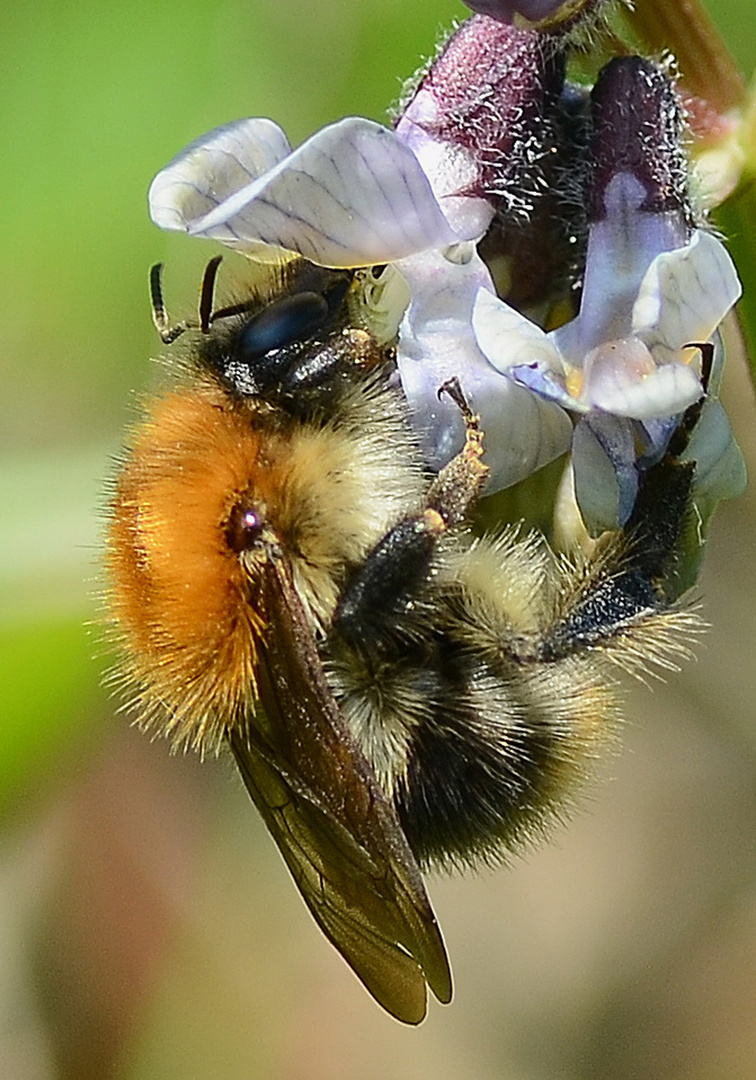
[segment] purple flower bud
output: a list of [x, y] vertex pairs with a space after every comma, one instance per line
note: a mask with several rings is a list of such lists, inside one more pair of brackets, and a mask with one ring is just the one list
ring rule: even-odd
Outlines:
[[502, 199], [504, 207], [522, 202], [527, 211], [539, 182], [540, 163], [546, 153], [549, 137], [544, 118], [548, 104], [559, 94], [563, 81], [563, 58], [545, 37], [533, 31], [521, 30], [479, 15], [462, 24], [422, 79], [397, 124], [397, 134], [419, 157], [435, 189], [432, 161], [437, 160], [447, 182], [450, 175], [449, 161], [456, 155], [469, 164], [467, 172], [461, 169], [456, 195], [486, 199], [495, 207]]
[[629, 174], [639, 182], [646, 194], [638, 209], [650, 213], [680, 211], [689, 216], [686, 197], [687, 170], [681, 146], [682, 122], [680, 103], [670, 78], [655, 65], [637, 56], [613, 59], [601, 72], [591, 96], [591, 111], [593, 126], [589, 155], [592, 167], [589, 203], [589, 220], [602, 220], [607, 214], [605, 199], [610, 183], [619, 174]]
[[464, 0], [465, 4], [472, 10], [480, 14], [486, 15], [503, 23], [511, 24], [518, 15], [534, 23], [555, 15], [561, 8], [565, 7], [564, 20], [571, 24], [577, 16], [585, 9], [593, 9], [600, 0], [582, 0], [582, 3], [566, 0]]

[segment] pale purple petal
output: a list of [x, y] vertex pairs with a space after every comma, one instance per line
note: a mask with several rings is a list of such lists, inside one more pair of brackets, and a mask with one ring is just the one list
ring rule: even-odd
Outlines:
[[580, 511], [590, 535], [597, 536], [605, 531], [619, 528], [630, 518], [638, 490], [638, 474], [635, 462], [635, 443], [632, 422], [604, 414], [594, 413], [580, 421], [574, 432], [572, 453], [575, 493]]
[[703, 390], [697, 375], [686, 365], [677, 362], [657, 367], [651, 353], [641, 340], [631, 338], [623, 340], [606, 342], [589, 353], [585, 360], [583, 385], [581, 397], [587, 406], [620, 416], [639, 419], [663, 417], [679, 413], [701, 397]]
[[276, 165], [290, 153], [290, 145], [282, 129], [272, 121], [264, 118], [249, 118], [218, 127], [198, 138], [181, 151], [153, 180], [148, 197], [152, 220], [161, 228], [188, 232], [193, 222], [207, 214], [232, 194], [258, 178]]
[[680, 413], [656, 418], [646, 418], [636, 421], [635, 428], [640, 448], [638, 455], [638, 461], [641, 469], [649, 467], [659, 461], [663, 455], [674, 432], [677, 428], [680, 420]]
[[479, 347], [496, 370], [507, 373], [514, 366], [536, 364], [545, 370], [552, 370], [561, 375], [563, 367], [560, 357], [549, 336], [540, 327], [495, 296], [489, 287], [481, 289], [475, 299], [472, 317], [472, 324]]
[[590, 226], [585, 278], [579, 316], [552, 334], [555, 345], [570, 364], [579, 367], [588, 352], [605, 341], [629, 337], [632, 332], [633, 307], [643, 278], [650, 264], [659, 253], [679, 246], [685, 242], [686, 234], [682, 217], [678, 212], [648, 213], [640, 209], [646, 197], [646, 190], [631, 173], [619, 173], [608, 184], [605, 196], [606, 216]]
[[706, 342], [741, 295], [741, 287], [732, 260], [721, 242], [708, 233], [696, 229], [690, 242], [677, 250], [660, 254], [653, 261], [643, 279], [633, 311], [633, 331], [644, 340], [657, 358], [662, 362], [679, 357], [680, 350], [685, 344]]
[[458, 143], [435, 137], [427, 132], [433, 131], [438, 112], [438, 105], [432, 93], [426, 89], [418, 92], [396, 127], [396, 134], [415, 154], [449, 223], [461, 240], [477, 239], [485, 233], [494, 216], [495, 206], [492, 200], [470, 194], [479, 184], [480, 165], [471, 151]]
[[[487, 491], [491, 492], [515, 483], [568, 449], [573, 428], [565, 411], [541, 399], [494, 369], [479, 349], [471, 326], [471, 313], [475, 297], [491, 288], [489, 273], [471, 245], [466, 258], [453, 264], [440, 252], [428, 252], [398, 264], [409, 285], [413, 297], [400, 329], [397, 360], [404, 391], [414, 413], [428, 462], [438, 470], [463, 446], [464, 426], [458, 408], [446, 397], [438, 400], [438, 389], [449, 379], [456, 376], [473, 411], [479, 414], [485, 435], [485, 460], [491, 470]], [[465, 250], [462, 244], [455, 254], [461, 256]]]
[[507, 375], [519, 384], [533, 391], [545, 399], [556, 403], [569, 410], [577, 412], [587, 412], [589, 407], [568, 392], [562, 380], [552, 371], [536, 363], [531, 365], [516, 365], [507, 370]]
[[317, 264], [335, 267], [350, 267], [394, 261], [428, 248], [448, 246], [458, 240], [435, 199], [427, 179], [414, 155], [392, 132], [378, 124], [359, 118], [348, 118], [319, 131], [262, 178], [235, 193], [204, 218], [194, 223], [190, 231], [242, 249], [262, 243], [296, 251]]

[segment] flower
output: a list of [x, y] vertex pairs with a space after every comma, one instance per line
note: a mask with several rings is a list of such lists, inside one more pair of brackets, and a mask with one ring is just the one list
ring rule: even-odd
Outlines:
[[[490, 473], [489, 492], [510, 485], [564, 452], [569, 446], [572, 425], [561, 407], [502, 375], [482, 354], [472, 329], [473, 304], [480, 289], [495, 294], [491, 277], [474, 246], [487, 229], [507, 189], [506, 172], [518, 161], [517, 148], [526, 140], [530, 161], [535, 137], [524, 140], [523, 117], [538, 120], [551, 71], [538, 37], [478, 16], [460, 28], [417, 88], [393, 131], [364, 118], [350, 117], [323, 128], [293, 151], [281, 128], [268, 119], [250, 118], [215, 129], [180, 152], [154, 179], [149, 194], [151, 217], [161, 227], [217, 240], [253, 258], [271, 259], [293, 251], [322, 266], [355, 268], [390, 264], [376, 285], [371, 281], [368, 305], [384, 339], [395, 333], [399, 374], [430, 466], [439, 470], [461, 447], [465, 432], [459, 410], [437, 392], [452, 374], [458, 377], [471, 408], [480, 415]], [[397, 273], [406, 286], [396, 288]]]
[[[670, 80], [652, 65], [635, 57], [611, 61], [600, 77], [593, 94], [593, 177], [589, 201], [590, 227], [581, 305], [577, 317], [549, 334], [485, 290], [478, 292], [472, 321], [479, 345], [491, 363], [518, 383], [577, 415], [572, 455], [576, 498], [591, 535], [625, 524], [632, 513], [641, 473], [661, 457], [682, 413], [703, 396], [705, 388], [693, 366], [703, 343], [715, 342], [715, 372], [706, 389], [714, 394], [724, 356], [716, 330], [740, 295], [740, 284], [729, 254], [714, 235], [690, 225], [675, 125], [675, 107]], [[728, 469], [717, 468], [719, 491], [706, 489], [708, 501], [735, 493], [742, 484], [742, 463], [722, 409], [707, 409], [707, 423], [717, 412], [717, 430], [710, 440], [699, 439], [697, 481], [700, 493], [716, 462], [729, 461]]]
[[[690, 364], [698, 350], [690, 346], [709, 341], [740, 294], [740, 285], [731, 261], [722, 244], [710, 234], [697, 229], [684, 246], [657, 254], [645, 268], [641, 259], [628, 267], [626, 239], [609, 231], [591, 234], [584, 295], [587, 300], [577, 317], [561, 329], [547, 333], [483, 289], [476, 298], [473, 324], [479, 345], [492, 364], [523, 385], [580, 416], [573, 441], [573, 465], [580, 508], [592, 534], [624, 524], [633, 509], [641, 467], [658, 460], [682, 412], [703, 395], [702, 383]], [[616, 192], [624, 197], [632, 185], [617, 184]], [[717, 375], [724, 357], [720, 346], [716, 351]]]
[[520, 18], [532, 23], [549, 20], [553, 20], [557, 24], [571, 21], [582, 13], [583, 9], [590, 9], [596, 5], [597, 0], [464, 0], [466, 6], [475, 11], [506, 23], [511, 23]]

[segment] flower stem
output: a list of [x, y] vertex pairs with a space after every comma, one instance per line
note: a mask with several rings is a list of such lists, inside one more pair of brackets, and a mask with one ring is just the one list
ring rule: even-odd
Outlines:
[[744, 79], [713, 21], [698, 0], [635, 0], [634, 11], [625, 16], [633, 29], [652, 50], [672, 50], [680, 66], [683, 83], [690, 92], [703, 98], [719, 112], [724, 113], [742, 103], [745, 91]]

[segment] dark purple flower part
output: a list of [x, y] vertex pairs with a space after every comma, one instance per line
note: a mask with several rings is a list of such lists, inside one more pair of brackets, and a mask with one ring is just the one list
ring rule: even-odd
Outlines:
[[479, 199], [480, 223], [487, 227], [496, 209], [528, 215], [542, 189], [542, 164], [554, 145], [547, 119], [552, 103], [558, 98], [564, 82], [564, 57], [539, 34], [498, 23], [482, 16], [467, 20], [450, 38], [414, 91], [396, 123], [397, 134], [416, 154], [440, 199], [446, 201], [448, 218], [453, 219], [452, 199], [457, 198], [465, 215], [470, 215]]
[[676, 213], [683, 223], [690, 218], [687, 192], [688, 172], [686, 159], [682, 149], [683, 123], [679, 97], [668, 75], [656, 65], [637, 56], [615, 58], [603, 68], [591, 93], [591, 116], [589, 220], [596, 221], [606, 218], [607, 190], [617, 175], [632, 175], [644, 189], [644, 199], [637, 209], [648, 214]]
[[[695, 366], [701, 351], [690, 345], [715, 342], [717, 370], [723, 359], [716, 329], [741, 293], [735, 269], [722, 244], [708, 232], [693, 227], [685, 189], [685, 168], [680, 146], [680, 110], [669, 78], [655, 66], [637, 57], [615, 59], [603, 70], [592, 95], [591, 181], [588, 192], [589, 239], [581, 303], [577, 318], [548, 334], [497, 298], [480, 292], [473, 321], [480, 346], [492, 364], [546, 399], [557, 402], [579, 418], [573, 441], [573, 467], [577, 500], [591, 534], [625, 524], [633, 510], [640, 473], [662, 455], [681, 413], [704, 394]], [[731, 494], [742, 484], [742, 463], [722, 410], [703, 455], [697, 483], [711, 473], [712, 455], [725, 454], [728, 464], [717, 471], [718, 490], [706, 494], [706, 500]]]
[[480, 14], [488, 16], [506, 24], [511, 24], [518, 16], [534, 24], [546, 19], [552, 20], [554, 16], [561, 15], [565, 21], [571, 21], [583, 11], [595, 8], [601, 0], [464, 0], [467, 7]]

